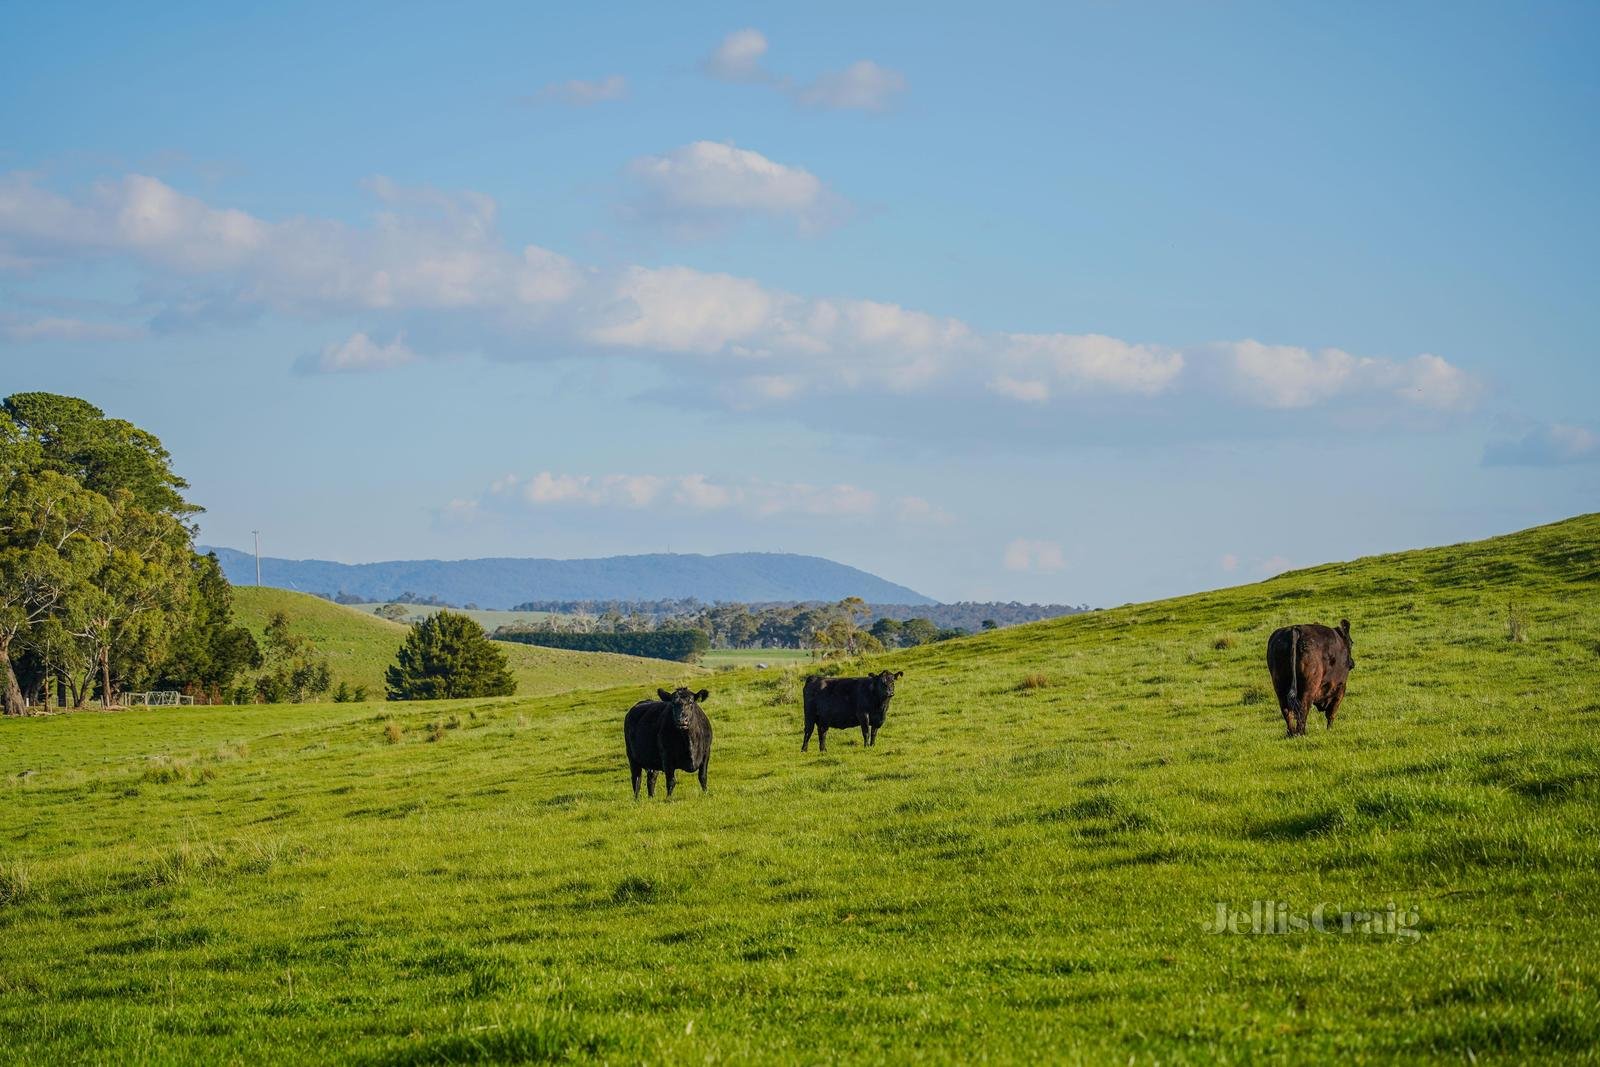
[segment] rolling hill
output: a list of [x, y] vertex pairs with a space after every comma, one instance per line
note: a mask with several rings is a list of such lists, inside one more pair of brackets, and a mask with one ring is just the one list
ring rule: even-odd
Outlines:
[[[234, 591], [235, 615], [260, 638], [273, 612], [282, 611], [288, 615], [296, 632], [310, 638], [330, 662], [335, 682], [364, 685], [375, 699], [384, 694], [384, 676], [406, 633], [408, 627], [307, 594], [270, 588], [236, 587]], [[692, 668], [657, 660], [602, 653], [571, 652], [501, 642], [521, 695], [539, 696], [581, 689], [633, 684], [648, 688], [699, 672]]]
[[[694, 597], [706, 602], [836, 601], [852, 595], [877, 603], [932, 604], [931, 598], [860, 570], [817, 557], [774, 553], [741, 553], [720, 555], [656, 554], [573, 560], [501, 558], [448, 561], [428, 560], [349, 564], [315, 560], [261, 559], [261, 572], [264, 585], [332, 596], [344, 592], [372, 602], [392, 600], [409, 592], [455, 604], [504, 609], [533, 600], [645, 600]], [[255, 582], [254, 556], [234, 549], [202, 546], [201, 551], [215, 551], [229, 581], [239, 587]]]
[[[16, 1061], [668, 1062], [1594, 1062], [1600, 1043], [1600, 849], [1593, 829], [1600, 820], [1600, 516], [1592, 515], [1488, 541], [1326, 565], [1241, 587], [1030, 624], [895, 653], [872, 663], [906, 672], [876, 748], [836, 731], [826, 754], [802, 753], [796, 674], [738, 671], [705, 679], [716, 736], [709, 790], [634, 803], [617, 728], [629, 691], [415, 705], [218, 708], [0, 721], [0, 1041]], [[1352, 619], [1357, 664], [1337, 727], [1286, 740], [1263, 664], [1267, 633], [1287, 621]]]

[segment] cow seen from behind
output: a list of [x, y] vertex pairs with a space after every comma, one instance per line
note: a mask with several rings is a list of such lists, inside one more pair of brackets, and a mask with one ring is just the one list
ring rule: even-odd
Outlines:
[[646, 774], [648, 796], [654, 797], [657, 773], [665, 772], [667, 797], [672, 797], [678, 770], [697, 774], [702, 791], [706, 790], [712, 735], [711, 724], [699, 705], [710, 697], [707, 689], [694, 692], [680, 686], [676, 691], [658, 690], [659, 699], [639, 701], [625, 714], [624, 737], [635, 800], [639, 795], [641, 771]]
[[896, 682], [904, 672], [886, 670], [863, 677], [827, 677], [814, 675], [807, 678], [803, 687], [804, 733], [802, 752], [807, 750], [813, 731], [817, 733], [820, 751], [825, 751], [826, 733], [831, 728], [861, 728], [864, 747], [875, 744], [876, 734], [883, 725], [890, 701], [894, 695]]
[[1289, 736], [1304, 735], [1309, 707], [1314, 706], [1325, 714], [1327, 728], [1331, 727], [1345, 692], [1349, 673], [1354, 667], [1349, 620], [1342, 620], [1336, 629], [1318, 624], [1301, 624], [1277, 629], [1270, 635], [1267, 646], [1267, 664]]

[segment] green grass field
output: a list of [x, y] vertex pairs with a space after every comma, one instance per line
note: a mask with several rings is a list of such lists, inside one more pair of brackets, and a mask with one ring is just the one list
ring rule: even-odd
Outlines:
[[[235, 615], [260, 638], [273, 612], [284, 611], [291, 619], [295, 632], [310, 638], [329, 661], [335, 684], [365, 685], [373, 699], [383, 698], [384, 676], [406, 634], [407, 626], [378, 618], [366, 612], [303, 593], [263, 587], [235, 587], [234, 596]], [[652, 684], [677, 678], [684, 673], [680, 665], [640, 657], [549, 649], [507, 642], [499, 645], [506, 653], [520, 696], [538, 696], [624, 683]]]
[[[16, 1062], [907, 1062], [1225, 1062], [1443, 1059], [1452, 1062], [1596, 1061], [1600, 1034], [1600, 686], [1600, 515], [1491, 541], [1320, 567], [1244, 587], [1007, 629], [882, 657], [906, 675], [875, 749], [836, 731], [827, 754], [801, 753], [795, 671], [737, 671], [705, 678], [716, 735], [708, 795], [688, 783], [671, 802], [631, 800], [618, 723], [644, 685], [558, 696], [434, 704], [205, 709], [0, 721], [0, 1057]], [[1262, 664], [1266, 634], [1287, 621], [1352, 619], [1357, 665], [1337, 728], [1286, 740]], [[1218, 907], [1248, 912], [1253, 901], [1400, 915], [1399, 931], [1212, 933]], [[1508, 603], [1525, 621], [1525, 641], [1508, 639]]]

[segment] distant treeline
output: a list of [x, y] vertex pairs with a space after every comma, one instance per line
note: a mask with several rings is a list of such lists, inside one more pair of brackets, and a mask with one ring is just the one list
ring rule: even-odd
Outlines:
[[[801, 648], [830, 653], [911, 647], [1002, 626], [1001, 616], [1017, 622], [1016, 613], [985, 610], [1009, 605], [961, 604], [959, 614], [946, 614], [944, 618], [971, 619], [973, 626], [945, 626], [931, 616], [938, 614], [937, 607], [869, 606], [856, 597], [835, 604], [795, 603], [756, 605], [725, 603], [708, 606], [692, 600], [654, 601], [628, 603], [538, 602], [522, 605], [518, 610], [546, 613], [543, 619], [499, 628], [494, 636], [518, 640], [529, 634], [628, 636], [690, 631], [701, 633], [710, 647], [723, 649], [768, 648]], [[554, 647], [601, 648], [593, 643], [563, 644]], [[1054, 614], [1063, 614], [1084, 609], [1066, 608]], [[902, 611], [910, 617], [901, 620], [894, 615]], [[604, 650], [620, 650], [620, 646], [607, 645]], [[552, 610], [557, 603], [567, 610]]]
[[[826, 611], [834, 605], [822, 602], [769, 602], [708, 604], [694, 598], [625, 601], [561, 600], [527, 601], [511, 610], [579, 616], [628, 619], [641, 616], [660, 626], [667, 620], [698, 620], [714, 614], [721, 616], [741, 608], [752, 616], [767, 618], [789, 616], [805, 611]], [[937, 629], [971, 631], [1043, 620], [1092, 610], [1088, 605], [1028, 604], [1013, 602], [964, 602], [930, 605], [868, 604], [866, 622], [888, 619], [904, 622], [917, 618], [929, 620]]]
[[706, 633], [692, 629], [668, 629], [643, 632], [581, 632], [502, 627], [494, 635], [497, 639], [559, 649], [616, 653], [652, 658], [689, 662], [709, 649], [710, 641]]

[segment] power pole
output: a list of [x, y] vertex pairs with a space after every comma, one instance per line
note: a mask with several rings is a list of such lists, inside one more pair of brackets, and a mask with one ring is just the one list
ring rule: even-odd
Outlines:
[[261, 587], [261, 570], [260, 555], [259, 530], [254, 530], [253, 533], [255, 540], [255, 550], [256, 586]]

